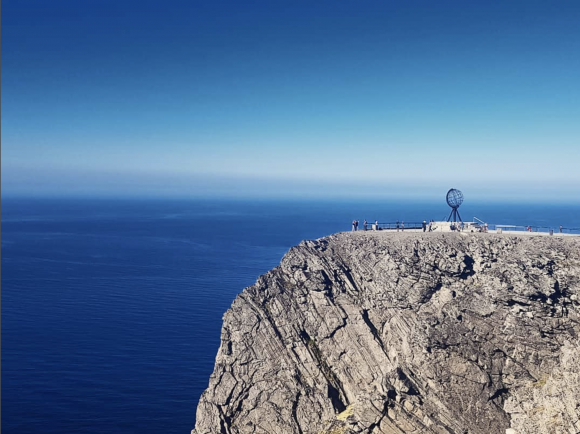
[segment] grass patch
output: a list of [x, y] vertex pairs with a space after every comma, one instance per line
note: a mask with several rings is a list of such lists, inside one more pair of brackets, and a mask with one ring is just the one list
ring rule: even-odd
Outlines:
[[337, 419], [343, 421], [344, 421], [348, 418], [354, 414], [354, 406], [351, 404], [347, 406], [347, 407], [344, 411], [337, 415]]
[[547, 381], [548, 377], [549, 376], [545, 375], [536, 382], [532, 383], [532, 386], [535, 387], [541, 387], [545, 386], [545, 385]]

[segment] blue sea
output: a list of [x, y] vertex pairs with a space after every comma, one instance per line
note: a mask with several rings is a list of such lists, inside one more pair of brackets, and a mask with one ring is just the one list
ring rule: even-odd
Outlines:
[[[415, 221], [446, 218], [449, 212], [445, 202], [421, 203], [382, 200], [372, 201], [287, 201], [43, 199], [2, 198], [2, 354], [2, 430], [6, 433], [189, 433], [195, 423], [195, 409], [211, 373], [219, 342], [222, 316], [238, 293], [263, 273], [277, 265], [285, 252], [303, 239], [314, 239], [339, 231], [349, 231], [352, 219], [386, 222], [398, 220]], [[476, 216], [492, 223], [580, 228], [580, 204], [465, 204], [460, 209], [464, 221]]]

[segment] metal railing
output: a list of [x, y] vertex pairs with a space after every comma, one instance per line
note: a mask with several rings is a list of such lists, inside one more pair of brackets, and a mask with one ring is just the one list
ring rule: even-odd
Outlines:
[[[374, 223], [367, 223], [367, 230], [402, 230], [413, 230], [422, 229], [422, 222], [411, 222], [403, 221], [401, 222], [379, 222], [378, 225]], [[359, 230], [364, 230], [364, 224], [361, 226], [359, 226]]]
[[504, 231], [513, 232], [531, 232], [550, 233], [551, 230], [555, 234], [559, 233], [576, 234], [580, 234], [580, 228], [573, 228], [548, 226], [530, 225], [526, 226], [522, 225], [510, 225], [492, 224], [488, 224], [488, 230], [495, 230], [500, 229], [503, 233]]
[[[494, 224], [488, 223], [487, 226], [488, 231], [515, 232], [550, 233], [551, 230], [555, 234], [559, 233], [580, 235], [580, 228], [576, 228], [533, 225], [518, 225]], [[423, 230], [423, 222], [413, 222], [401, 221], [399, 222], [380, 222], [377, 224], [368, 222], [365, 229], [364, 224], [359, 224], [358, 230], [365, 230], [369, 231], [376, 230], [400, 231], [411, 230]], [[476, 218], [474, 222], [465, 222], [464, 230], [483, 229], [485, 224], [482, 220]], [[426, 229], [428, 230], [430, 222], [426, 222]], [[433, 230], [439, 229], [434, 226]]]

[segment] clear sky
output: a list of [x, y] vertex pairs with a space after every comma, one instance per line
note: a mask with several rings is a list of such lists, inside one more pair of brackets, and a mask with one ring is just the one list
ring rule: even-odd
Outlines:
[[53, 195], [309, 195], [428, 195], [454, 186], [481, 198], [533, 197], [580, 200], [580, 1], [316, 1], [226, 1], [12, 0], [2, 7], [2, 92], [1, 96], [2, 194]]

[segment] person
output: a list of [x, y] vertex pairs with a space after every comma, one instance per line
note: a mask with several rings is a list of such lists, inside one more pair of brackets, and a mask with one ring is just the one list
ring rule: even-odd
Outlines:
[[355, 231], [356, 229], [356, 220], [353, 220], [352, 223], [352, 231]]
[[397, 232], [399, 231], [399, 227], [400, 227], [398, 219], [396, 222], [396, 226]]
[[404, 231], [404, 221], [402, 221], [401, 224], [401, 231]]
[[563, 227], [561, 224], [559, 227], [559, 233], [563, 233]]
[[432, 232], [433, 222], [433, 220], [430, 220], [428, 228], [429, 232]]
[[426, 232], [427, 224], [425, 220], [422, 222], [422, 226], [423, 232]]
[[375, 220], [375, 230], [377, 230], [378, 232], [379, 228], [378, 220]]
[[366, 218], [363, 223], [364, 232], [365, 231], [367, 231], [367, 226], [368, 224]]
[[359, 230], [358, 229], [359, 221], [357, 220], [355, 220], [355, 231]]

